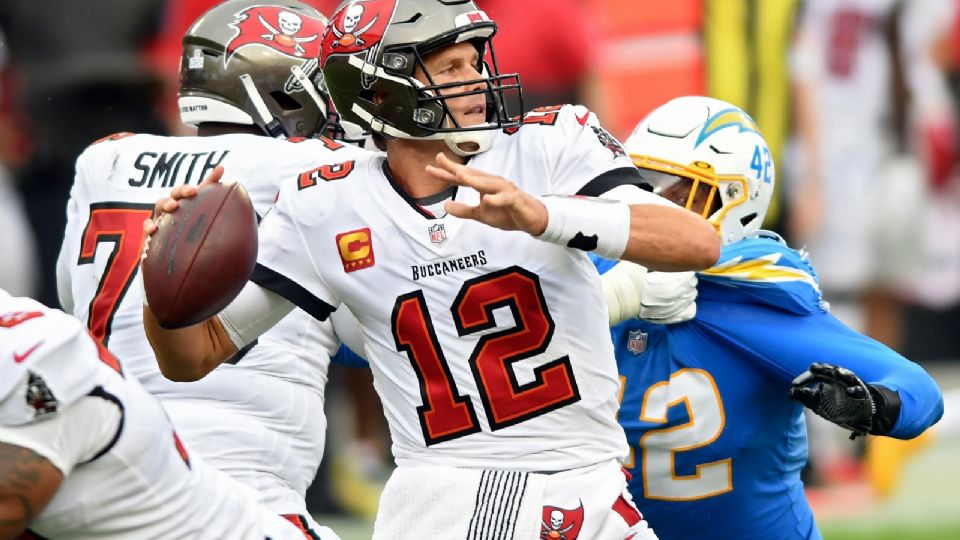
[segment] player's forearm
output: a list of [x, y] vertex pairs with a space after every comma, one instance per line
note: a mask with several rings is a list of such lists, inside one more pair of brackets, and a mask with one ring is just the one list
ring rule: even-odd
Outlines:
[[0, 540], [17, 538], [43, 509], [56, 492], [63, 479], [62, 474], [45, 459], [32, 451], [15, 445], [0, 442]]
[[171, 381], [184, 382], [199, 380], [238, 351], [228, 336], [216, 316], [201, 323], [181, 329], [170, 330], [161, 327], [148, 307], [144, 305], [144, 326], [147, 337], [155, 353], [161, 373]]
[[621, 259], [641, 264], [651, 270], [670, 271], [702, 270], [713, 266], [720, 257], [721, 242], [716, 230], [704, 219], [689, 211], [669, 206], [644, 204], [630, 206], [631, 219], [630, 226], [630, 236]]
[[942, 394], [934, 379], [920, 366], [904, 360], [905, 364], [900, 364], [897, 369], [892, 370], [878, 382], [870, 384], [886, 388], [897, 396], [898, 404], [897, 417], [892, 420], [890, 429], [884, 434], [894, 438], [909, 439], [918, 436], [940, 419], [944, 409]]

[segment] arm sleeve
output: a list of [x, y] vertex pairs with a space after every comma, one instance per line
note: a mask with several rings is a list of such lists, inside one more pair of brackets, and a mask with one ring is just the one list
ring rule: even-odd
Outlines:
[[28, 449], [48, 460], [66, 477], [71, 473], [75, 466], [90, 460], [112, 443], [122, 421], [122, 412], [115, 403], [93, 396], [87, 396], [48, 419], [17, 426], [0, 425], [0, 441]]
[[[311, 197], [321, 190], [298, 193], [295, 182], [287, 182], [282, 186], [276, 206], [264, 217], [258, 230], [259, 240], [258, 261], [250, 281], [277, 294], [321, 321], [326, 319], [341, 302], [327, 286], [321, 277], [308, 241], [301, 227], [313, 225], [325, 213], [323, 206], [332, 202], [324, 199], [324, 195]], [[317, 202], [316, 206], [311, 207], [311, 202]]]
[[238, 350], [243, 349], [276, 324], [293, 310], [294, 305], [283, 297], [255, 283], [248, 282], [240, 293], [219, 315], [220, 322]]
[[[804, 371], [814, 362], [832, 363], [851, 370], [866, 383], [882, 386], [897, 393], [901, 401], [900, 414], [892, 428], [886, 435], [898, 438], [913, 438], [940, 419], [943, 412], [942, 395], [936, 383], [924, 369], [882, 344], [850, 329], [828, 313], [820, 312], [802, 316], [771, 310], [751, 310], [763, 314], [762, 318], [744, 313], [742, 317], [731, 317], [721, 326], [727, 338], [746, 344], [767, 361], [776, 378], [787, 384]], [[757, 338], [759, 325], [766, 328], [761, 338]], [[736, 319], [738, 324], [729, 324]]]

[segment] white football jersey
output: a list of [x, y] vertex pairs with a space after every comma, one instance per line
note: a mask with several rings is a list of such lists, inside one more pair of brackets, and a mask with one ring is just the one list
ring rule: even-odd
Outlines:
[[[53, 498], [30, 525], [30, 529], [43, 537], [71, 539], [184, 538], [236, 538], [251, 539], [304, 538], [297, 528], [258, 504], [256, 493], [208, 465], [184, 449], [158, 400], [148, 394], [134, 378], [123, 372], [118, 361], [91, 338], [78, 320], [29, 299], [13, 297], [0, 289], [0, 440], [35, 451], [63, 472], [65, 478]], [[71, 408], [83, 406], [92, 413], [104, 407], [111, 415], [71, 415]], [[38, 439], [36, 432], [53, 426], [54, 432]], [[99, 418], [113, 418], [112, 425], [98, 425]], [[62, 422], [68, 419], [84, 426]]]
[[[897, 0], [807, 0], [803, 5], [799, 28], [802, 38], [792, 52], [795, 75], [812, 86], [815, 93], [817, 121], [821, 128], [818, 134], [822, 139], [820, 158], [829, 165], [823, 169], [829, 171], [852, 161], [860, 168], [879, 162], [889, 149], [888, 118], [891, 111], [892, 90], [891, 57], [885, 32]], [[846, 178], [849, 174], [845, 170], [839, 178]]]
[[143, 220], [151, 215], [154, 203], [177, 185], [196, 185], [219, 164], [225, 167], [225, 181], [239, 181], [247, 190], [259, 216], [268, 212], [276, 197], [279, 179], [311, 173], [315, 160], [331, 156], [353, 157], [364, 151], [329, 140], [281, 140], [246, 133], [206, 137], [171, 137], [119, 134], [91, 146], [78, 158], [75, 181], [68, 206], [68, 223], [58, 268], [62, 301], [115, 353], [141, 382], [164, 403], [187, 446], [206, 457], [209, 463], [258, 490], [264, 502], [281, 513], [306, 513], [303, 498], [322, 457], [326, 430], [323, 399], [329, 360], [340, 344], [331, 326], [296, 309], [250, 347], [197, 383], [172, 383], [160, 374], [153, 352], [144, 334], [142, 318], [143, 291], [137, 279]]
[[[318, 178], [284, 183], [277, 204], [261, 225], [258, 267], [251, 279], [321, 318], [343, 302], [357, 317], [392, 434], [395, 458], [401, 466], [418, 464], [537, 471], [565, 470], [624, 456], [626, 449], [623, 433], [616, 420], [618, 381], [598, 274], [583, 252], [538, 240], [522, 232], [508, 232], [451, 216], [435, 218], [396, 187], [387, 173], [382, 154], [329, 163], [319, 169]], [[584, 107], [545, 108], [528, 115], [522, 128], [494, 134], [491, 149], [470, 159], [469, 166], [507, 178], [530, 194], [602, 194], [635, 169], [621, 148]], [[476, 205], [479, 193], [461, 186], [454, 195], [454, 200]]]

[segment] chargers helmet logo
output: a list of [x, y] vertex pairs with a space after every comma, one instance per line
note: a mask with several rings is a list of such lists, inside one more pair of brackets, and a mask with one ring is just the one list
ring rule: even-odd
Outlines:
[[237, 13], [234, 22], [228, 25], [236, 30], [236, 35], [227, 43], [224, 58], [225, 66], [238, 50], [249, 45], [260, 45], [269, 47], [283, 54], [297, 58], [318, 58], [320, 51], [320, 37], [326, 29], [326, 21], [321, 18], [317, 19], [274, 6], [252, 6]]
[[740, 132], [752, 132], [760, 134], [758, 126], [755, 122], [748, 114], [741, 110], [736, 108], [728, 108], [719, 111], [710, 116], [704, 124], [693, 147], [696, 148], [708, 138], [715, 133], [727, 127], [737, 127]]

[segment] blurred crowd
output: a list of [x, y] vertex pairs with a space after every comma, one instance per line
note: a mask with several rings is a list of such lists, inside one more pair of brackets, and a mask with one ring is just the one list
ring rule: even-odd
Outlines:
[[[730, 101], [753, 114], [771, 147], [782, 179], [766, 226], [783, 234], [794, 247], [807, 246], [835, 315], [849, 325], [893, 347], [917, 362], [960, 359], [960, 174], [957, 129], [960, 115], [960, 0], [476, 0], [503, 28], [494, 43], [501, 72], [519, 72], [524, 88], [524, 108], [568, 102], [585, 102], [620, 139], [653, 107], [677, 95], [704, 94]], [[189, 133], [178, 121], [174, 95], [180, 62], [180, 39], [190, 22], [217, 2], [210, 0], [100, 0], [96, 2], [45, 0], [41, 9], [31, 0], [3, 0], [0, 11], [0, 287], [56, 306], [55, 263], [65, 224], [64, 212], [76, 156], [92, 141], [118, 131], [164, 134]], [[344, 368], [339, 377], [364, 398], [353, 400], [357, 412], [343, 419], [340, 433], [353, 431], [351, 441], [328, 445], [352, 458], [347, 466], [332, 459], [332, 474], [384, 478], [385, 430], [376, 419], [377, 401], [365, 372]], [[361, 513], [374, 511], [358, 482], [348, 482], [354, 491], [329, 502], [321, 492], [319, 504], [346, 505]], [[305, 0], [329, 16], [338, 0]], [[331, 388], [331, 402], [346, 401], [344, 392]]]

